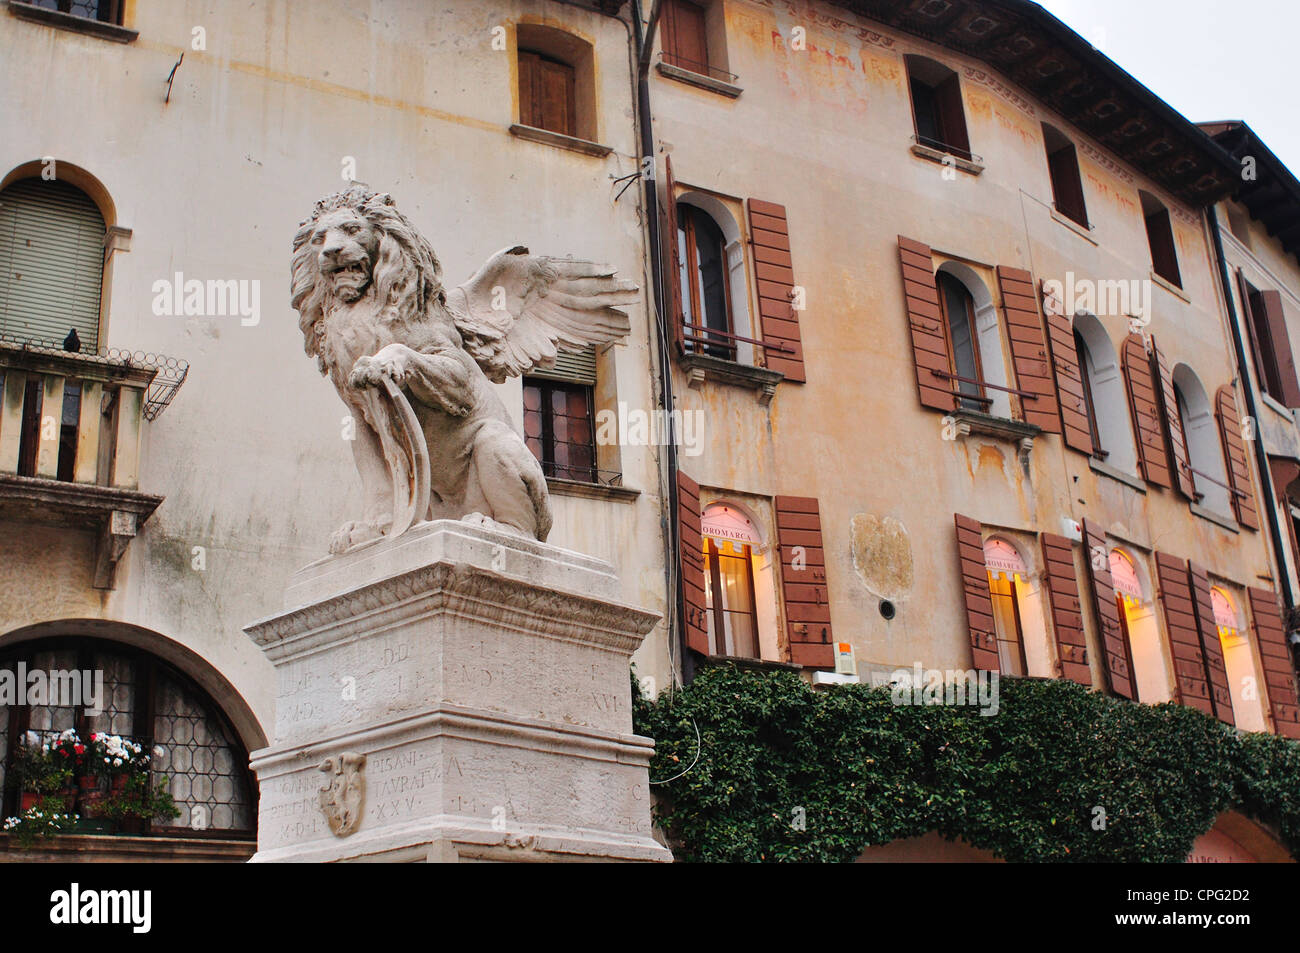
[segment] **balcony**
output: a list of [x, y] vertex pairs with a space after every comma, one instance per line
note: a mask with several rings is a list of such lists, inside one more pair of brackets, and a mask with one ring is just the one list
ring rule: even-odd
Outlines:
[[113, 589], [116, 567], [129, 543], [164, 498], [139, 490], [140, 447], [144, 421], [153, 421], [169, 403], [187, 376], [188, 363], [159, 356], [109, 349], [105, 354], [80, 354], [42, 343], [0, 339], [0, 520], [63, 526], [93, 532], [96, 542], [94, 587]]

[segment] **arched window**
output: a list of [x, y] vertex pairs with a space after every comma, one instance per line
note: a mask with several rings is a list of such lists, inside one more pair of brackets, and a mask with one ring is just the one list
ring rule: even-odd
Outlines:
[[748, 309], [744, 246], [740, 229], [728, 207], [716, 197], [704, 193], [686, 192], [677, 197], [679, 279], [685, 328], [685, 345], [688, 350], [746, 364], [754, 363], [754, 345], [734, 339], [754, 337]]
[[1018, 551], [1008, 542], [996, 537], [991, 537], [983, 543], [997, 639], [1000, 672], [1005, 675], [1024, 676], [1028, 674], [1021, 613], [1020, 585], [1027, 580], [1029, 571]]
[[951, 382], [963, 396], [962, 407], [1009, 419], [1013, 413], [1008, 393], [1001, 389], [1010, 385], [1004, 358], [999, 316], [992, 296], [978, 272], [961, 262], [947, 261], [940, 266], [935, 278], [949, 351], [950, 365], [957, 380]]
[[750, 519], [736, 506], [726, 503], [714, 503], [705, 509], [701, 517], [704, 557], [705, 593], [708, 612], [708, 631], [713, 654], [746, 658], [761, 658], [754, 565], [755, 551], [761, 543], [759, 532]]
[[1259, 692], [1254, 688], [1258, 678], [1250, 639], [1247, 637], [1245, 623], [1236, 598], [1223, 587], [1216, 585], [1210, 589], [1213, 616], [1221, 647], [1236, 727], [1250, 731], [1267, 731], [1268, 727], [1264, 715]]
[[92, 353], [98, 351], [106, 230], [104, 218], [95, 202], [85, 192], [63, 181], [30, 177], [17, 180], [0, 191], [0, 335], [21, 341], [34, 340], [57, 346], [69, 340], [74, 331], [81, 351]]
[[964, 113], [960, 83], [957, 73], [937, 61], [919, 56], [910, 55], [905, 58], [911, 96], [917, 144], [953, 154], [968, 161], [972, 158]]
[[516, 30], [519, 107], [519, 123], [523, 125], [593, 142], [598, 138], [595, 102], [594, 56], [591, 45], [578, 37], [556, 28], [520, 23]]
[[[5, 685], [6, 673], [14, 673], [11, 692], [0, 691], [0, 800], [5, 818], [21, 814], [25, 786], [17, 770], [25, 754], [71, 730], [83, 744], [93, 735], [112, 734], [134, 742], [150, 757], [147, 772], [152, 787], [165, 785], [180, 813], [178, 818], [105, 819], [94, 816], [110, 785], [106, 778], [95, 783], [75, 777], [57, 793], [82, 814], [86, 833], [119, 827], [135, 834], [255, 839], [257, 811], [256, 785], [248, 764], [248, 754], [219, 705], [183, 673], [150, 654], [113, 641], [78, 637], [45, 639], [21, 643], [0, 654], [0, 688]], [[43, 695], [21, 690], [20, 672], [30, 678], [39, 672], [47, 687]]]
[[1181, 279], [1175, 242], [1168, 210], [1156, 197], [1144, 190], [1139, 193], [1152, 259], [1152, 266], [1155, 273], [1173, 285], [1181, 288]]
[[1135, 555], [1123, 548], [1115, 547], [1109, 551], [1109, 567], [1129, 671], [1131, 675], [1134, 700], [1152, 704], [1169, 700], [1168, 674], [1153, 596], [1148, 578]]
[[1195, 373], [1186, 364], [1179, 364], [1172, 373], [1178, 414], [1181, 422], [1186, 456], [1192, 471], [1191, 476], [1198, 500], [1208, 509], [1223, 515], [1232, 515], [1232, 510], [1227, 475], [1218, 427], [1208, 396]]
[[1044, 123], [1042, 126], [1055, 207], [1059, 213], [1084, 226], [1088, 226], [1087, 212], [1076, 148], [1072, 141], [1057, 129]]
[[1135, 475], [1137, 471], [1136, 447], [1133, 440], [1125, 384], [1116, 352], [1103, 325], [1095, 316], [1086, 312], [1077, 312], [1073, 322], [1075, 343], [1080, 365], [1080, 376], [1083, 384], [1095, 456], [1125, 473]]

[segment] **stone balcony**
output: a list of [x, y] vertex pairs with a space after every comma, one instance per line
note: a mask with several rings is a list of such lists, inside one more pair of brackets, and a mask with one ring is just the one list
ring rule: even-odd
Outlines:
[[113, 589], [116, 566], [131, 540], [164, 497], [140, 491], [140, 447], [144, 422], [154, 419], [167, 405], [186, 377], [188, 364], [155, 355], [110, 350], [105, 354], [82, 354], [43, 344], [0, 340], [0, 517], [0, 521], [38, 523], [91, 531], [96, 539], [94, 587]]

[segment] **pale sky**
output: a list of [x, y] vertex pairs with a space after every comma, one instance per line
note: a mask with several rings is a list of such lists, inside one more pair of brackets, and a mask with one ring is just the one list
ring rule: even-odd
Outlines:
[[1291, 171], [1300, 178], [1300, 125], [1297, 121], [1297, 68], [1300, 64], [1296, 41], [1300, 31], [1300, 0], [1037, 0], [1037, 2], [1193, 122], [1244, 119]]

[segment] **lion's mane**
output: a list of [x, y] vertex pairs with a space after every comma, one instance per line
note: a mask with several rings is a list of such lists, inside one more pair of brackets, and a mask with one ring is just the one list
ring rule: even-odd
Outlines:
[[340, 208], [350, 208], [366, 220], [379, 238], [378, 250], [371, 278], [373, 293], [381, 305], [375, 320], [382, 322], [411, 322], [422, 319], [432, 306], [445, 302], [440, 264], [432, 248], [407, 218], [397, 210], [390, 195], [371, 191], [363, 186], [355, 185], [318, 201], [310, 218], [301, 223], [294, 237], [291, 264], [291, 304], [299, 313], [306, 354], [317, 358], [318, 367], [323, 375], [328, 373], [321, 346], [323, 330], [321, 319], [339, 304], [328, 283], [322, 280], [316, 250], [309, 241], [321, 217]]

